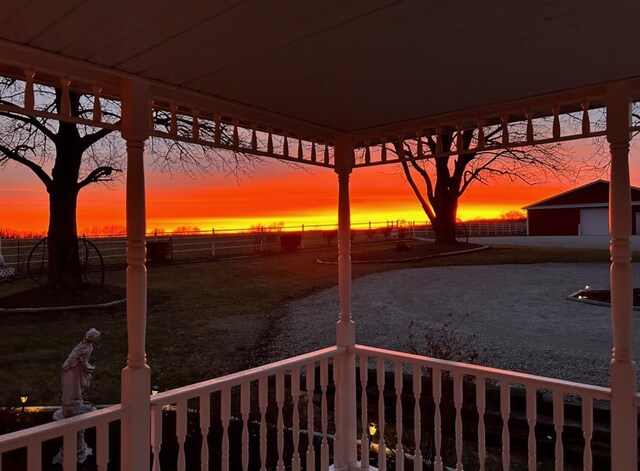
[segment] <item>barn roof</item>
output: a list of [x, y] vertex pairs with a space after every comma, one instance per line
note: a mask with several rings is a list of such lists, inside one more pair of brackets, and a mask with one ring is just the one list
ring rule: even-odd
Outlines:
[[[539, 201], [523, 208], [526, 210], [547, 209], [553, 207], [565, 207], [569, 206], [576, 207], [584, 207], [593, 205], [598, 206], [607, 206], [609, 201], [609, 182], [605, 180], [600, 179], [581, 186]], [[640, 188], [636, 187], [631, 187], [631, 191], [632, 201], [636, 202], [640, 205]]]

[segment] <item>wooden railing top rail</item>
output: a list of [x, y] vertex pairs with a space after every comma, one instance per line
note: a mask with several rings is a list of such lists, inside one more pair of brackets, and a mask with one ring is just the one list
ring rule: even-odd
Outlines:
[[332, 346], [305, 354], [246, 370], [234, 373], [224, 376], [159, 393], [151, 398], [152, 406], [160, 406], [173, 404], [180, 400], [188, 399], [196, 397], [203, 393], [208, 393], [216, 391], [226, 387], [231, 387], [235, 386], [286, 370], [307, 365], [313, 361], [317, 361], [334, 357], [346, 351], [345, 347]]
[[117, 404], [106, 408], [80, 415], [14, 432], [2, 435], [0, 435], [0, 453], [2, 453], [24, 447], [35, 442], [41, 442], [60, 437], [70, 432], [76, 432], [102, 424], [106, 424], [121, 419], [127, 415], [126, 408], [121, 404]]
[[552, 390], [558, 390], [569, 394], [588, 395], [594, 399], [601, 400], [611, 400], [611, 392], [608, 388], [563, 380], [476, 365], [438, 359], [361, 345], [355, 345], [354, 350], [357, 354], [365, 355], [371, 358], [379, 358], [392, 361], [400, 361], [411, 364], [418, 364], [422, 366], [463, 374], [489, 379], [504, 381]]

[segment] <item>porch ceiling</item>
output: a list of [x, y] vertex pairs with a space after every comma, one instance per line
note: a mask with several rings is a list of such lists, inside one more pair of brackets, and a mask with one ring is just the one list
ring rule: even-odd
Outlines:
[[363, 1], [325, 0], [321, 1], [193, 0], [187, 3], [170, 0], [67, 0], [55, 3], [48, 0], [17, 1], [1, 0], [0, 38], [12, 42], [232, 101], [330, 129], [351, 132], [438, 115], [640, 76], [640, 36], [636, 31], [640, 20], [638, 1], [558, 0], [515, 2], [510, 0], [470, 1], [373, 0]]

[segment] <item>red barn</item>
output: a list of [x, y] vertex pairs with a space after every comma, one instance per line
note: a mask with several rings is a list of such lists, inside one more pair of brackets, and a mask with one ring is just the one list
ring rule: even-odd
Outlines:
[[[585, 185], [551, 197], [522, 208], [527, 211], [527, 223], [528, 235], [609, 235], [608, 214], [609, 182], [602, 180], [598, 180]], [[640, 234], [640, 188], [631, 187], [632, 203], [632, 234]]]

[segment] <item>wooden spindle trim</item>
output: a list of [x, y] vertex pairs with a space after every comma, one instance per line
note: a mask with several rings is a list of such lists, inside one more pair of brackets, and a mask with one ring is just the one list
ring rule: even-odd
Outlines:
[[378, 443], [379, 443], [378, 450], [378, 460], [379, 470], [386, 471], [386, 454], [385, 431], [385, 412], [384, 397], [385, 375], [385, 363], [383, 359], [377, 357], [376, 362], [376, 383], [378, 391], [378, 436], [379, 434]]
[[442, 437], [441, 422], [441, 414], [440, 410], [441, 400], [441, 388], [442, 374], [440, 368], [434, 367], [432, 370], [432, 390], [434, 401], [434, 431], [435, 453], [435, 471], [443, 471], [443, 462], [441, 454]]
[[222, 471], [229, 471], [229, 432], [228, 430], [231, 412], [231, 394], [230, 387], [224, 387], [221, 391], [221, 410], [220, 414], [222, 427], [222, 442], [221, 451]]
[[151, 405], [151, 428], [152, 432], [151, 437], [151, 443], [153, 462], [152, 471], [160, 471], [160, 460], [159, 455], [162, 444], [162, 407], [155, 405]]
[[436, 153], [443, 153], [442, 134], [443, 129], [441, 127], [437, 127], [435, 130], [436, 134]]
[[241, 459], [243, 471], [248, 471], [249, 461], [249, 429], [250, 421], [249, 423], [250, 403], [250, 383], [242, 383], [240, 393], [240, 407], [243, 424], [241, 451]]
[[101, 121], [102, 114], [100, 97], [102, 88], [99, 84], [94, 84], [92, 87], [93, 96], [92, 119], [93, 123], [100, 123]]
[[500, 385], [500, 407], [503, 424], [502, 425], [502, 463], [503, 471], [509, 471], [510, 465], [510, 439], [509, 426], [510, 404], [510, 382], [503, 380]]
[[402, 403], [402, 390], [403, 370], [403, 366], [402, 362], [396, 361], [394, 364], [394, 377], [396, 400], [396, 438], [397, 436], [396, 445], [396, 471], [403, 471], [404, 467], [404, 451], [402, 442], [403, 432], [403, 423], [402, 418], [403, 414]]
[[274, 149], [273, 138], [273, 128], [268, 128], [267, 150], [268, 153], [273, 153]]
[[304, 159], [304, 155], [302, 142], [302, 138], [300, 137], [298, 140], [298, 159], [302, 160]]
[[329, 448], [327, 435], [328, 429], [328, 409], [327, 398], [328, 376], [328, 360], [323, 358], [320, 362], [320, 384], [322, 397], [321, 404], [321, 428], [322, 432], [321, 455], [321, 471], [329, 468]]
[[266, 415], [268, 400], [268, 377], [261, 377], [259, 380], [259, 400], [260, 422], [260, 451], [259, 449], [260, 457], [260, 468], [262, 471], [266, 471], [267, 443], [267, 430]]
[[34, 109], [34, 84], [35, 70], [32, 68], [26, 68], [24, 72], [25, 72], [25, 81], [24, 104], [24, 108], [29, 111]]
[[380, 154], [382, 163], [387, 161], [387, 154], [386, 143], [384, 139], [381, 144], [381, 152]]
[[587, 135], [591, 132], [590, 123], [589, 112], [588, 114], [590, 103], [588, 100], [581, 100], [581, 107], [583, 111], [582, 118], [582, 134]]
[[284, 132], [283, 135], [283, 150], [282, 150], [284, 158], [289, 156], [288, 135], [287, 132]]
[[416, 144], [417, 148], [416, 149], [416, 153], [418, 158], [422, 158], [424, 155], [424, 151], [422, 137], [422, 131], [420, 130], [416, 132]]
[[278, 411], [277, 420], [277, 446], [278, 454], [277, 471], [284, 471], [284, 423], [283, 410], [285, 394], [284, 387], [284, 372], [282, 370], [276, 374], [276, 403]]
[[361, 389], [361, 427], [362, 431], [361, 436], [361, 469], [369, 469], [369, 453], [370, 449], [368, 425], [369, 425], [368, 416], [368, 403], [367, 394], [368, 372], [368, 357], [365, 355], [361, 355], [359, 359], [360, 370], [359, 370]]
[[315, 470], [315, 451], [313, 441], [315, 429], [314, 421], [315, 415], [313, 402], [313, 398], [315, 387], [315, 363], [311, 362], [306, 367], [306, 386], [305, 384], [307, 395], [307, 422], [308, 446], [306, 456], [306, 466], [307, 470]]
[[215, 126], [214, 131], [214, 143], [216, 144], [220, 144], [221, 142], [222, 131], [221, 126], [221, 115], [215, 113], [214, 118], [214, 122]]
[[556, 390], [553, 393], [553, 418], [555, 433], [555, 471], [562, 471], [564, 468], [564, 452], [562, 438], [562, 434], [564, 426], [564, 395], [562, 391]]
[[60, 80], [62, 86], [61, 91], [61, 103], [60, 114], [67, 116], [71, 116], [71, 110], [69, 90], [70, 84], [71, 82], [68, 76], [62, 76]]
[[482, 119], [478, 119], [477, 122], [478, 134], [477, 141], [477, 148], [482, 150], [485, 146], [484, 122], [484, 120]]
[[257, 140], [257, 136], [256, 125], [252, 123], [251, 145], [251, 149], [253, 150], [257, 150], [258, 149]]
[[152, 98], [149, 103], [149, 130], [151, 131], [155, 131], [156, 127], [156, 125], [154, 115], [154, 101]]
[[456, 124], [456, 151], [461, 153], [464, 149], [463, 136], [463, 129], [461, 125], [460, 124]]
[[365, 154], [364, 158], [365, 160], [365, 164], [369, 164], [371, 161], [371, 153], [369, 143], [368, 141], [365, 141]]
[[559, 117], [559, 113], [561, 108], [560, 105], [555, 105], [553, 106], [552, 107], [552, 111], [554, 116], [553, 121], [552, 134], [554, 139], [560, 138], [561, 132]]
[[476, 406], [478, 414], [478, 452], [480, 471], [485, 471], [486, 455], [486, 443], [485, 418], [484, 418], [486, 407], [486, 389], [485, 378], [481, 376], [476, 376]]
[[239, 120], [237, 119], [233, 119], [232, 122], [233, 126], [233, 130], [232, 141], [233, 146], [239, 146], [239, 134], [238, 130]]
[[177, 116], [177, 110], [178, 108], [176, 103], [171, 103], [170, 108], [170, 114], [171, 112], [170, 121], [170, 134], [175, 137], [178, 133]]
[[537, 406], [536, 402], [537, 398], [537, 394], [536, 387], [532, 385], [526, 385], [526, 414], [528, 426], [528, 465], [529, 469], [536, 469], [537, 463], [537, 445], [535, 433], [535, 429], [537, 421]]
[[527, 143], [533, 143], [534, 139], [534, 132], [533, 125], [532, 121], [534, 114], [532, 110], [528, 110], [524, 113], [527, 119], [526, 138]]
[[324, 147], [324, 163], [328, 165], [330, 163], [329, 146], [327, 142], [325, 142]]
[[177, 467], [178, 471], [186, 471], [186, 459], [185, 444], [187, 432], [187, 399], [179, 399], [176, 405], [176, 435], [179, 447]]
[[452, 373], [454, 376], [454, 405], [456, 410], [455, 433], [455, 442], [457, 461], [455, 470], [462, 471], [463, 440], [462, 404], [463, 400], [463, 392], [462, 373]]
[[192, 111], [192, 137], [197, 140], [200, 138], [199, 129], [199, 111], [196, 107]]
[[583, 454], [583, 467], [584, 471], [592, 471], [593, 462], [592, 453], [592, 446], [591, 441], [592, 441], [594, 421], [593, 420], [593, 398], [588, 395], [583, 395], [582, 400], [582, 425], [584, 441], [585, 442]]
[[300, 429], [299, 418], [299, 407], [300, 385], [300, 368], [295, 368], [291, 372], [291, 384], [292, 410], [292, 428], [293, 448], [292, 467], [292, 471], [300, 471], [301, 467], [299, 448]]
[[509, 122], [509, 115], [504, 114], [506, 115], [502, 115], [501, 119], [502, 125], [502, 144], [506, 146], [507, 145], [509, 144], [509, 130], [508, 126]]
[[316, 151], [316, 144], [314, 140], [312, 140], [311, 143], [311, 162], [316, 162], [317, 158]]

